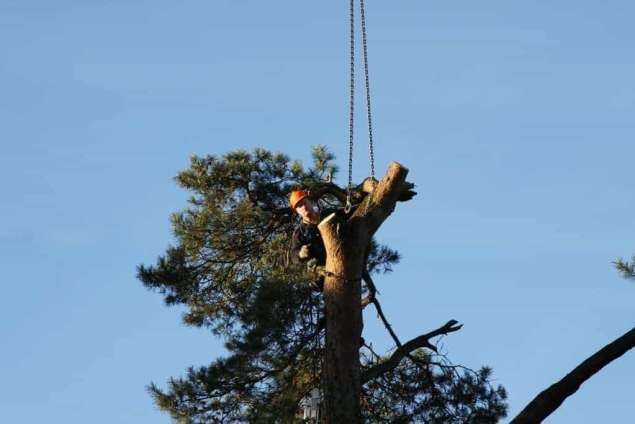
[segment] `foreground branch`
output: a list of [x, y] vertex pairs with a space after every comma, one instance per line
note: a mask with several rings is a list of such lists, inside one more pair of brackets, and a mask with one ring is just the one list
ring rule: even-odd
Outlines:
[[398, 366], [402, 359], [407, 356], [416, 349], [425, 347], [437, 352], [436, 347], [431, 344], [429, 340], [435, 337], [457, 331], [461, 329], [463, 325], [457, 325], [458, 321], [450, 320], [443, 326], [433, 331], [415, 338], [405, 343], [395, 350], [388, 360], [372, 367], [365, 371], [362, 376], [362, 384], [363, 384], [384, 374], [391, 371]]
[[635, 327], [622, 336], [606, 346], [587, 359], [562, 379], [542, 392], [527, 405], [523, 411], [510, 422], [510, 424], [536, 424], [541, 422], [561, 405], [564, 400], [576, 392], [583, 383], [611, 362], [624, 354], [635, 346]]

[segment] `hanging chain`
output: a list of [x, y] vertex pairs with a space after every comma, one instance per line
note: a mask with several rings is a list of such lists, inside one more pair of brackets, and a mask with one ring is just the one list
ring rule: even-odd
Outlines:
[[349, 152], [348, 175], [347, 198], [345, 212], [348, 213], [352, 207], [351, 200], [352, 178], [353, 155], [354, 137], [354, 107], [355, 85], [355, 36], [354, 13], [354, 0], [350, 0], [349, 20], [350, 22], [350, 92], [349, 103], [350, 107], [349, 112]]
[[363, 44], [363, 54], [365, 74], [366, 97], [367, 105], [368, 132], [369, 134], [369, 152], [371, 175], [370, 175], [374, 180], [375, 176], [374, 151], [373, 138], [372, 118], [370, 89], [369, 76], [368, 51], [367, 46], [367, 37], [365, 13], [365, 0], [360, 0], [361, 20]]
[[[345, 211], [346, 213], [350, 212], [352, 205], [351, 199], [354, 138], [355, 86], [355, 22], [354, 18], [355, 10], [355, 0], [350, 0], [349, 21], [350, 19], [350, 83], [349, 136], [348, 186], [347, 187], [347, 197]], [[365, 74], [365, 80], [367, 111], [369, 142], [370, 174], [371, 178], [375, 179], [374, 147], [373, 138], [372, 116], [370, 86], [368, 57], [367, 38], [365, 11], [365, 0], [360, 0], [364, 68]]]

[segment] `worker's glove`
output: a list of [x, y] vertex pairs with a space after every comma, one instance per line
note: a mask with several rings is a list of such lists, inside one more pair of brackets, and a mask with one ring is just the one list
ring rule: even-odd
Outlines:
[[307, 269], [312, 272], [315, 272], [317, 268], [317, 259], [315, 258], [311, 258], [307, 263]]
[[309, 258], [310, 254], [309, 246], [308, 244], [306, 245], [302, 245], [302, 246], [298, 254], [299, 258], [301, 259], [305, 259]]

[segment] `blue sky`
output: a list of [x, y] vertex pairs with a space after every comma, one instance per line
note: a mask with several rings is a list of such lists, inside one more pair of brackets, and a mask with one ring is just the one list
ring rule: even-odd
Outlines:
[[[181, 325], [179, 308], [165, 308], [159, 295], [146, 291], [135, 278], [135, 265], [153, 262], [171, 241], [168, 214], [184, 207], [186, 196], [171, 180], [192, 156], [262, 146], [308, 161], [310, 145], [327, 144], [345, 169], [347, 133], [347, 1], [318, 2], [233, 0], [199, 1], [4, 1], [0, 2], [0, 254], [3, 294], [0, 299], [1, 376], [0, 409], [5, 422], [124, 423], [168, 423], [170, 418], [156, 410], [144, 387], [151, 381], [162, 384], [191, 365], [204, 365], [222, 353], [222, 343], [205, 332]], [[403, 253], [403, 260], [392, 275], [377, 279], [383, 306], [403, 340], [428, 331], [453, 318], [465, 324], [464, 330], [446, 337], [442, 344], [454, 361], [473, 367], [492, 365], [496, 380], [508, 388], [511, 417], [535, 395], [592, 353], [634, 326], [635, 286], [618, 278], [610, 261], [634, 253], [635, 64], [632, 53], [634, 5], [627, 1], [435, 2], [408, 1], [367, 2], [378, 173], [393, 159], [407, 165], [420, 195], [408, 205], [400, 205], [378, 237]], [[629, 353], [588, 382], [546, 422], [553, 424], [630, 421], [635, 356]], [[363, 113], [360, 108], [355, 173], [358, 180], [367, 175]], [[372, 313], [366, 315], [367, 336], [382, 350], [391, 346]]]

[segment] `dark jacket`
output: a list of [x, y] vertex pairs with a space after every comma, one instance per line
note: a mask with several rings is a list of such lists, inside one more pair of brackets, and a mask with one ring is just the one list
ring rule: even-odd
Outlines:
[[[295, 263], [306, 262], [314, 258], [318, 261], [316, 265], [322, 266], [326, 264], [326, 252], [322, 238], [317, 225], [309, 224], [304, 222], [300, 222], [295, 229], [292, 236], [291, 251], [292, 261]], [[320, 221], [333, 213], [340, 215], [343, 214], [343, 208], [329, 208], [320, 213]], [[309, 257], [302, 259], [298, 257], [302, 245], [309, 245]]]
[[[313, 258], [317, 259], [317, 265], [324, 265], [326, 260], [326, 251], [319, 231], [316, 225], [301, 222], [294, 230], [292, 238], [291, 251], [292, 259], [294, 263], [305, 262]], [[309, 245], [309, 257], [302, 259], [299, 258], [299, 254], [300, 250], [303, 245]]]

